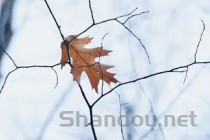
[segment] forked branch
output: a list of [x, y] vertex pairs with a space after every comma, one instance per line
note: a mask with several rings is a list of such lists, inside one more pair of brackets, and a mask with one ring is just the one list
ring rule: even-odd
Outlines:
[[[89, 110], [90, 116], [90, 124], [94, 139], [97, 140], [97, 136], [95, 130], [93, 122], [93, 107], [106, 96], [118, 88], [124, 85], [130, 84], [138, 81], [145, 80], [149, 78], [163, 74], [170, 73], [181, 73], [186, 72], [185, 78], [184, 81], [186, 80], [187, 76], [188, 69], [192, 66], [197, 65], [205, 64], [209, 64], [210, 62], [210, 61], [197, 61], [197, 55], [198, 51], [205, 29], [205, 25], [203, 21], [202, 20], [203, 25], [203, 29], [200, 36], [196, 49], [194, 56], [194, 61], [191, 63], [184, 65], [175, 67], [171, 69], [153, 73], [148, 75], [137, 78], [129, 81], [123, 82], [117, 85], [105, 93], [103, 93], [103, 84], [102, 87], [102, 93], [100, 97], [91, 104], [88, 100], [87, 96], [83, 89], [83, 88], [79, 83], [78, 85]], [[137, 9], [138, 8], [135, 9], [131, 12], [127, 14], [113, 18], [107, 19], [99, 22], [95, 22], [94, 15], [91, 3], [91, 0], [89, 0], [89, 7], [91, 15], [92, 22], [93, 23], [74, 37], [76, 38], [83, 34], [93, 27], [99, 25], [103, 24], [107, 22], [114, 21], [120, 24], [136, 38], [145, 51], [149, 61], [150, 63], [150, 58], [145, 46], [143, 44], [140, 38], [131, 31], [125, 24], [132, 18], [149, 12], [150, 11], [146, 11], [138, 14], [133, 14]], [[53, 70], [56, 76], [56, 87], [58, 83], [58, 78], [57, 73], [54, 68], [55, 67], [60, 65], [60, 63], [59, 63], [52, 65], [41, 65], [21, 66], [17, 65], [13, 58], [2, 48], [1, 48], [13, 63], [15, 67], [16, 68], [12, 70], [7, 74], [0, 91], [1, 94], [3, 90], [10, 75], [16, 71], [20, 69], [35, 68], [47, 68]], [[45, 3], [58, 29], [62, 39], [69, 51], [69, 45], [74, 39], [72, 41], [68, 42], [63, 34], [61, 30], [61, 26], [58, 23], [47, 1], [48, 0], [44, 0]], [[128, 18], [123, 22], [118, 19], [125, 17], [126, 17]], [[70, 66], [71, 66], [70, 55], [68, 51], [68, 57]], [[99, 58], [99, 66], [100, 64], [100, 56]], [[103, 72], [102, 74], [101, 72], [102, 76], [103, 78]], [[102, 42], [101, 45], [103, 47]], [[187, 69], [187, 70], [183, 70], [183, 69]], [[103, 38], [102, 41], [103, 43]]]

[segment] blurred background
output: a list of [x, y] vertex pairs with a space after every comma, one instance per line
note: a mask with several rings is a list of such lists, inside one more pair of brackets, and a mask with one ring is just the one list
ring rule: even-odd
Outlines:
[[[118, 74], [115, 77], [121, 82], [128, 81], [140, 77], [164, 70], [168, 70], [175, 67], [185, 65], [194, 61], [194, 55], [199, 38], [203, 27], [201, 20], [205, 21], [206, 29], [197, 56], [197, 61], [210, 61], [210, 4], [209, 0], [178, 0], [174, 1], [162, 0], [108, 0], [104, 1], [92, 0], [92, 4], [93, 12], [96, 22], [122, 15], [129, 13], [138, 7], [134, 14], [149, 10], [149, 13], [134, 17], [125, 24], [137, 36], [138, 36], [146, 47], [151, 59], [151, 64], [148, 63], [147, 57], [142, 47], [137, 39], [121, 25], [114, 21], [96, 26], [80, 36], [81, 37], [89, 36], [94, 38], [91, 43], [86, 46], [90, 48], [100, 46], [103, 35], [109, 33], [104, 40], [103, 44], [105, 49], [113, 50], [109, 57], [103, 57], [101, 61], [104, 63], [116, 66], [108, 71]], [[197, 125], [196, 127], [189, 125], [186, 127], [182, 127], [176, 124], [175, 126], [162, 126], [158, 125], [154, 127], [145, 125], [139, 126], [135, 126], [131, 124], [127, 126], [123, 126], [124, 135], [126, 140], [201, 140], [210, 140], [210, 128], [209, 123], [210, 111], [209, 107], [210, 103], [209, 83], [210, 79], [210, 65], [196, 65], [189, 68], [187, 79], [184, 84], [185, 73], [168, 73], [157, 76], [118, 88], [109, 95], [105, 97], [94, 107], [94, 115], [113, 115], [119, 118], [120, 108], [123, 116], [125, 114], [131, 116], [140, 115], [142, 116], [149, 115], [151, 120], [155, 120], [159, 123], [164, 123], [164, 115], [171, 115], [177, 116], [184, 115], [189, 115], [192, 110], [197, 116], [195, 121]], [[11, 74], [0, 96], [0, 140], [7, 140], [80, 140], [93, 139], [90, 126], [70, 127], [59, 127], [63, 121], [59, 116], [62, 111], [80, 111], [80, 113], [89, 116], [88, 109], [77, 85], [73, 80], [68, 65], [61, 70], [60, 65], [54, 68], [58, 74], [58, 86], [54, 88], [56, 84], [56, 75], [52, 69], [42, 68], [20, 69]], [[51, 65], [59, 63], [61, 55], [60, 44], [62, 40], [54, 22], [43, 0], [0, 0], [0, 47], [4, 48], [10, 56], [14, 59], [18, 66], [41, 65]], [[88, 4], [88, 0], [48, 0], [50, 6], [61, 27], [62, 32], [66, 36], [80, 33], [92, 23]], [[99, 140], [113, 139], [118, 140], [122, 139], [121, 127], [119, 126], [103, 126], [95, 128]], [[2, 85], [7, 74], [15, 68], [11, 60], [0, 50], [0, 85]], [[88, 99], [92, 102], [99, 96], [91, 88], [86, 75], [82, 73], [82, 82]], [[105, 85], [105, 92], [116, 85], [115, 84]], [[121, 102], [126, 104], [120, 107], [119, 98], [118, 93], [121, 98]]]

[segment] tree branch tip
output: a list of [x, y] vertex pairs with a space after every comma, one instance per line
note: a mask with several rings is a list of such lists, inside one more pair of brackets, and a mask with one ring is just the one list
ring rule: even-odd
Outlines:
[[132, 12], [132, 13], [136, 11], [138, 8], [137, 6]]
[[85, 125], [85, 127], [89, 126], [91, 123], [89, 123]]
[[205, 30], [205, 24], [204, 20], [200, 19], [203, 25], [203, 29]]

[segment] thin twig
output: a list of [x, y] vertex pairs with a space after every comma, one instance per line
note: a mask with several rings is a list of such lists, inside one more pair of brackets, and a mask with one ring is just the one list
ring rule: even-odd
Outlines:
[[194, 56], [194, 62], [198, 61], [197, 60], [197, 55], [200, 44], [202, 40], [203, 35], [205, 30], [205, 25], [203, 20], [201, 20], [201, 21], [203, 25], [203, 29], [201, 33], [199, 41], [197, 45], [196, 50]]
[[56, 70], [52, 67], [51, 68], [54, 72], [56, 76], [56, 83], [54, 87], [54, 89], [57, 87], [58, 83], [58, 74]]
[[104, 93], [104, 89], [103, 91], [104, 87], [104, 77], [103, 72], [101, 68], [101, 62], [100, 64], [101, 60], [101, 55], [103, 48], [103, 43], [104, 39], [108, 34], [107, 32], [103, 37], [101, 43], [101, 48], [99, 54], [99, 66], [101, 77], [102, 82], [101, 89], [101, 95], [105, 94]]
[[124, 82], [121, 83], [114, 87], [110, 90], [105, 93], [104, 94], [104, 95], [99, 97], [93, 104], [92, 106], [93, 106], [102, 99], [102, 98], [110, 93], [116, 89], [124, 85], [125, 85], [137, 82], [138, 81], [144, 80], [149, 78], [163, 74], [172, 73], [177, 72], [176, 70], [189, 67], [200, 64], [210, 64], [210, 61], [204, 61], [202, 62], [195, 62], [185, 65], [176, 67], [169, 70], [159, 71], [161, 72], [156, 72], [152, 74], [149, 74], [149, 75], [138, 78], [135, 79], [130, 81]]
[[[210, 61], [197, 62], [196, 58], [199, 46], [202, 39], [203, 34], [205, 30], [205, 25], [203, 21], [202, 20], [203, 26], [203, 30], [201, 34], [200, 39], [198, 43], [194, 57], [194, 62], [186, 65], [176, 67], [169, 70], [162, 71], [151, 74], [129, 81], [121, 83], [111, 89], [101, 96], [92, 104], [90, 104], [81, 85], [79, 84], [78, 84], [83, 97], [89, 109], [90, 117], [91, 120], [90, 123], [93, 135], [95, 140], [97, 140], [97, 138], [93, 122], [93, 108], [95, 105], [97, 103], [104, 97], [116, 89], [124, 85], [136, 82], [142, 80], [143, 80], [156, 76], [163, 74], [174, 72], [184, 72], [182, 71], [178, 71], [183, 68], [188, 68], [194, 65], [206, 64], [210, 64]], [[126, 26], [125, 27], [125, 23], [133, 17], [137, 15], [136, 13], [135, 15], [131, 15], [137, 8], [135, 9], [131, 12], [127, 14], [113, 18], [112, 18], [96, 23], [95, 22], [91, 5], [91, 1], [89, 0], [89, 6], [91, 13], [93, 24], [92, 24], [84, 30], [75, 36], [75, 38], [83, 34], [93, 27], [97, 25], [112, 21], [115, 21], [122, 25], [125, 29], [129, 31], [139, 42], [144, 49], [145, 53], [146, 52], [149, 62], [150, 62], [150, 58], [147, 52], [145, 47], [139, 38]], [[3, 85], [0, 91], [0, 94], [4, 88], [5, 84], [6, 84], [7, 80], [12, 73], [19, 69], [28, 68], [50, 68], [54, 70], [53, 68], [56, 66], [60, 65], [60, 63], [50, 66], [45, 65], [41, 66], [37, 65], [29, 66], [17, 66], [15, 62], [12, 58], [11, 56], [10, 56], [4, 51], [7, 55], [13, 62], [13, 63], [16, 67], [16, 68], [9, 72], [6, 77], [4, 81]], [[65, 44], [68, 49], [69, 50], [69, 45], [74, 39], [69, 42], [66, 39], [63, 34], [61, 30], [61, 26], [58, 23], [47, 1], [48, 0], [44, 0], [50, 13], [54, 20], [61, 36]], [[129, 16], [125, 22], [122, 22], [117, 19], [124, 17], [125, 17], [128, 16]], [[69, 51], [68, 52], [68, 56], [70, 67], [71, 65], [71, 61]], [[146, 11], [147, 12], [142, 12], [142, 15], [144, 13], [148, 12]]]
[[91, 123], [89, 123], [85, 125], [85, 127], [89, 126]]
[[18, 69], [16, 68], [14, 69], [8, 73], [6, 77], [5, 78], [4, 82], [1, 88], [0, 93], [1, 94], [6, 84], [7, 80], [12, 73]]
[[[48, 0], [44, 0], [44, 2], [45, 2], [50, 13], [53, 18], [54, 22], [55, 22], [61, 36], [67, 48], [67, 50], [69, 50], [69, 44], [65, 37], [64, 36], [61, 30], [61, 27], [58, 23], [49, 5], [47, 1]], [[72, 68], [71, 62], [70, 55], [69, 51], [67, 51], [68, 58], [69, 62], [69, 64]]]
[[[183, 70], [181, 69], [187, 68], [187, 69], [192, 66], [200, 64], [210, 64], [210, 61], [206, 61], [200, 62], [195, 61], [193, 62], [182, 66], [178, 66], [169, 70], [166, 70], [162, 71], [147, 75], [148, 76], [142, 76], [144, 77], [137, 78], [133, 80], [125, 82], [123, 82], [114, 87], [110, 90], [108, 91], [97, 99], [92, 105], [93, 106], [100, 101], [103, 97], [107, 95], [116, 89], [124, 85], [125, 85], [137, 82], [138, 81], [143, 80], [156, 76], [163, 74], [175, 72], [183, 72], [185, 71], [180, 71], [180, 69]], [[203, 29], [200, 37], [199, 42], [197, 46], [197, 48], [199, 48], [199, 45], [201, 41], [202, 37], [203, 34], [205, 30], [205, 25], [203, 21]], [[198, 49], [196, 49], [196, 53], [197, 51]]]
[[122, 106], [125, 104], [122, 104], [121, 99], [121, 98], [120, 94], [117, 94], [118, 96], [120, 108], [120, 114], [119, 112], [120, 118], [120, 127], [121, 131], [122, 139], [125, 140], [125, 138], [122, 124]]
[[146, 49], [146, 48], [142, 42], [140, 38], [136, 37], [138, 36], [134, 34], [133, 31], [132, 31], [120, 21], [116, 19], [116, 21], [120, 24], [126, 29], [138, 40], [140, 44], [143, 48], [147, 56], [149, 63], [151, 64], [150, 56], [149, 55]]
[[146, 11], [142, 12], [138, 14], [134, 14], [127, 18], [123, 23], [123, 24], [127, 24], [125, 23], [129, 21], [127, 20], [131, 20], [130, 19], [136, 16], [140, 16], [141, 15], [149, 12], [150, 11]]
[[187, 69], [185, 73], [185, 77], [183, 83], [184, 84], [187, 78], [188, 74], [188, 72], [189, 68], [187, 66]]
[[86, 103], [89, 108], [91, 108], [91, 106], [88, 100], [82, 87], [81, 84], [78, 83], [79, 88]]
[[18, 67], [16, 63], [12, 57], [8, 54], [2, 46], [0, 48], [1, 48], [3, 52], [7, 55], [12, 62], [16, 68]]
[[116, 19], [122, 18], [130, 15], [134, 13], [138, 8], [137, 6], [134, 10], [127, 14], [122, 15], [115, 18]]
[[53, 65], [35, 65], [23, 66], [19, 66], [16, 68], [20, 69], [33, 68], [52, 68], [60, 65], [60, 63], [57, 63]]
[[[5, 84], [6, 84], [8, 79], [11, 74], [20, 69], [24, 69], [35, 68], [51, 68], [52, 69], [57, 66], [61, 64], [59, 63], [52, 65], [38, 65], [24, 66], [18, 66], [14, 69], [12, 70], [7, 74], [5, 80], [4, 78], [4, 82], [2, 86], [1, 87], [0, 94], [1, 94], [5, 86]], [[57, 78], [57, 75], [56, 76]]]
[[[75, 39], [86, 32], [93, 27], [97, 25], [111, 21], [117, 21], [117, 22], [122, 24], [126, 30], [127, 29], [135, 38], [137, 38], [144, 50], [145, 51], [148, 58], [149, 63], [151, 63], [149, 55], [145, 47], [139, 38], [127, 27], [121, 23], [118, 19], [124, 17], [128, 16], [130, 15], [138, 9], [138, 8], [135, 9], [131, 12], [127, 14], [113, 18], [109, 19], [96, 23], [95, 22], [93, 14], [93, 12], [91, 4], [91, 0], [89, 0], [89, 8], [91, 12], [91, 17], [93, 22], [92, 25], [91, 25], [84, 30], [78, 34], [69, 42], [66, 40], [61, 30], [61, 26], [58, 23], [47, 1], [48, 0], [44, 0], [47, 6], [47, 7], [53, 18], [59, 31], [62, 38], [67, 48], [67, 50], [69, 50], [69, 44], [71, 44], [74, 40]], [[69, 51], [68, 51], [67, 51], [69, 63], [72, 68], [71, 61]], [[141, 15], [148, 12], [149, 11], [146, 11], [139, 14], [140, 15]], [[131, 16], [129, 19], [132, 18]], [[137, 16], [137, 15], [138, 14], [134, 15]]]
[[92, 8], [91, 1], [92, 0], [89, 0], [89, 7], [90, 11], [93, 24], [95, 24], [95, 21]]

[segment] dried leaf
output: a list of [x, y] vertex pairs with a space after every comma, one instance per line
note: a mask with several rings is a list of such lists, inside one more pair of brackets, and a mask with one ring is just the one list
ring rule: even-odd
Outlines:
[[[71, 43], [69, 49], [69, 53], [71, 57], [73, 60], [71, 72], [73, 75], [73, 81], [74, 79], [77, 83], [81, 83], [80, 82], [82, 72], [86, 73], [88, 77], [92, 87], [98, 94], [98, 85], [100, 80], [104, 80], [108, 85], [112, 82], [114, 83], [118, 82], [114, 77], [115, 74], [106, 71], [114, 66], [112, 66], [104, 64], [100, 64], [95, 61], [95, 57], [96, 58], [100, 56], [106, 56], [112, 51], [108, 50], [102, 49], [99, 47], [91, 49], [89, 49], [85, 48], [85, 45], [89, 44], [93, 38], [86, 37], [79, 39], [74, 37], [76, 36], [72, 35], [71, 35], [67, 37], [67, 41]], [[61, 45], [62, 53], [61, 64], [61, 68], [65, 65], [68, 60], [68, 55], [67, 48], [64, 42], [62, 42]]]

